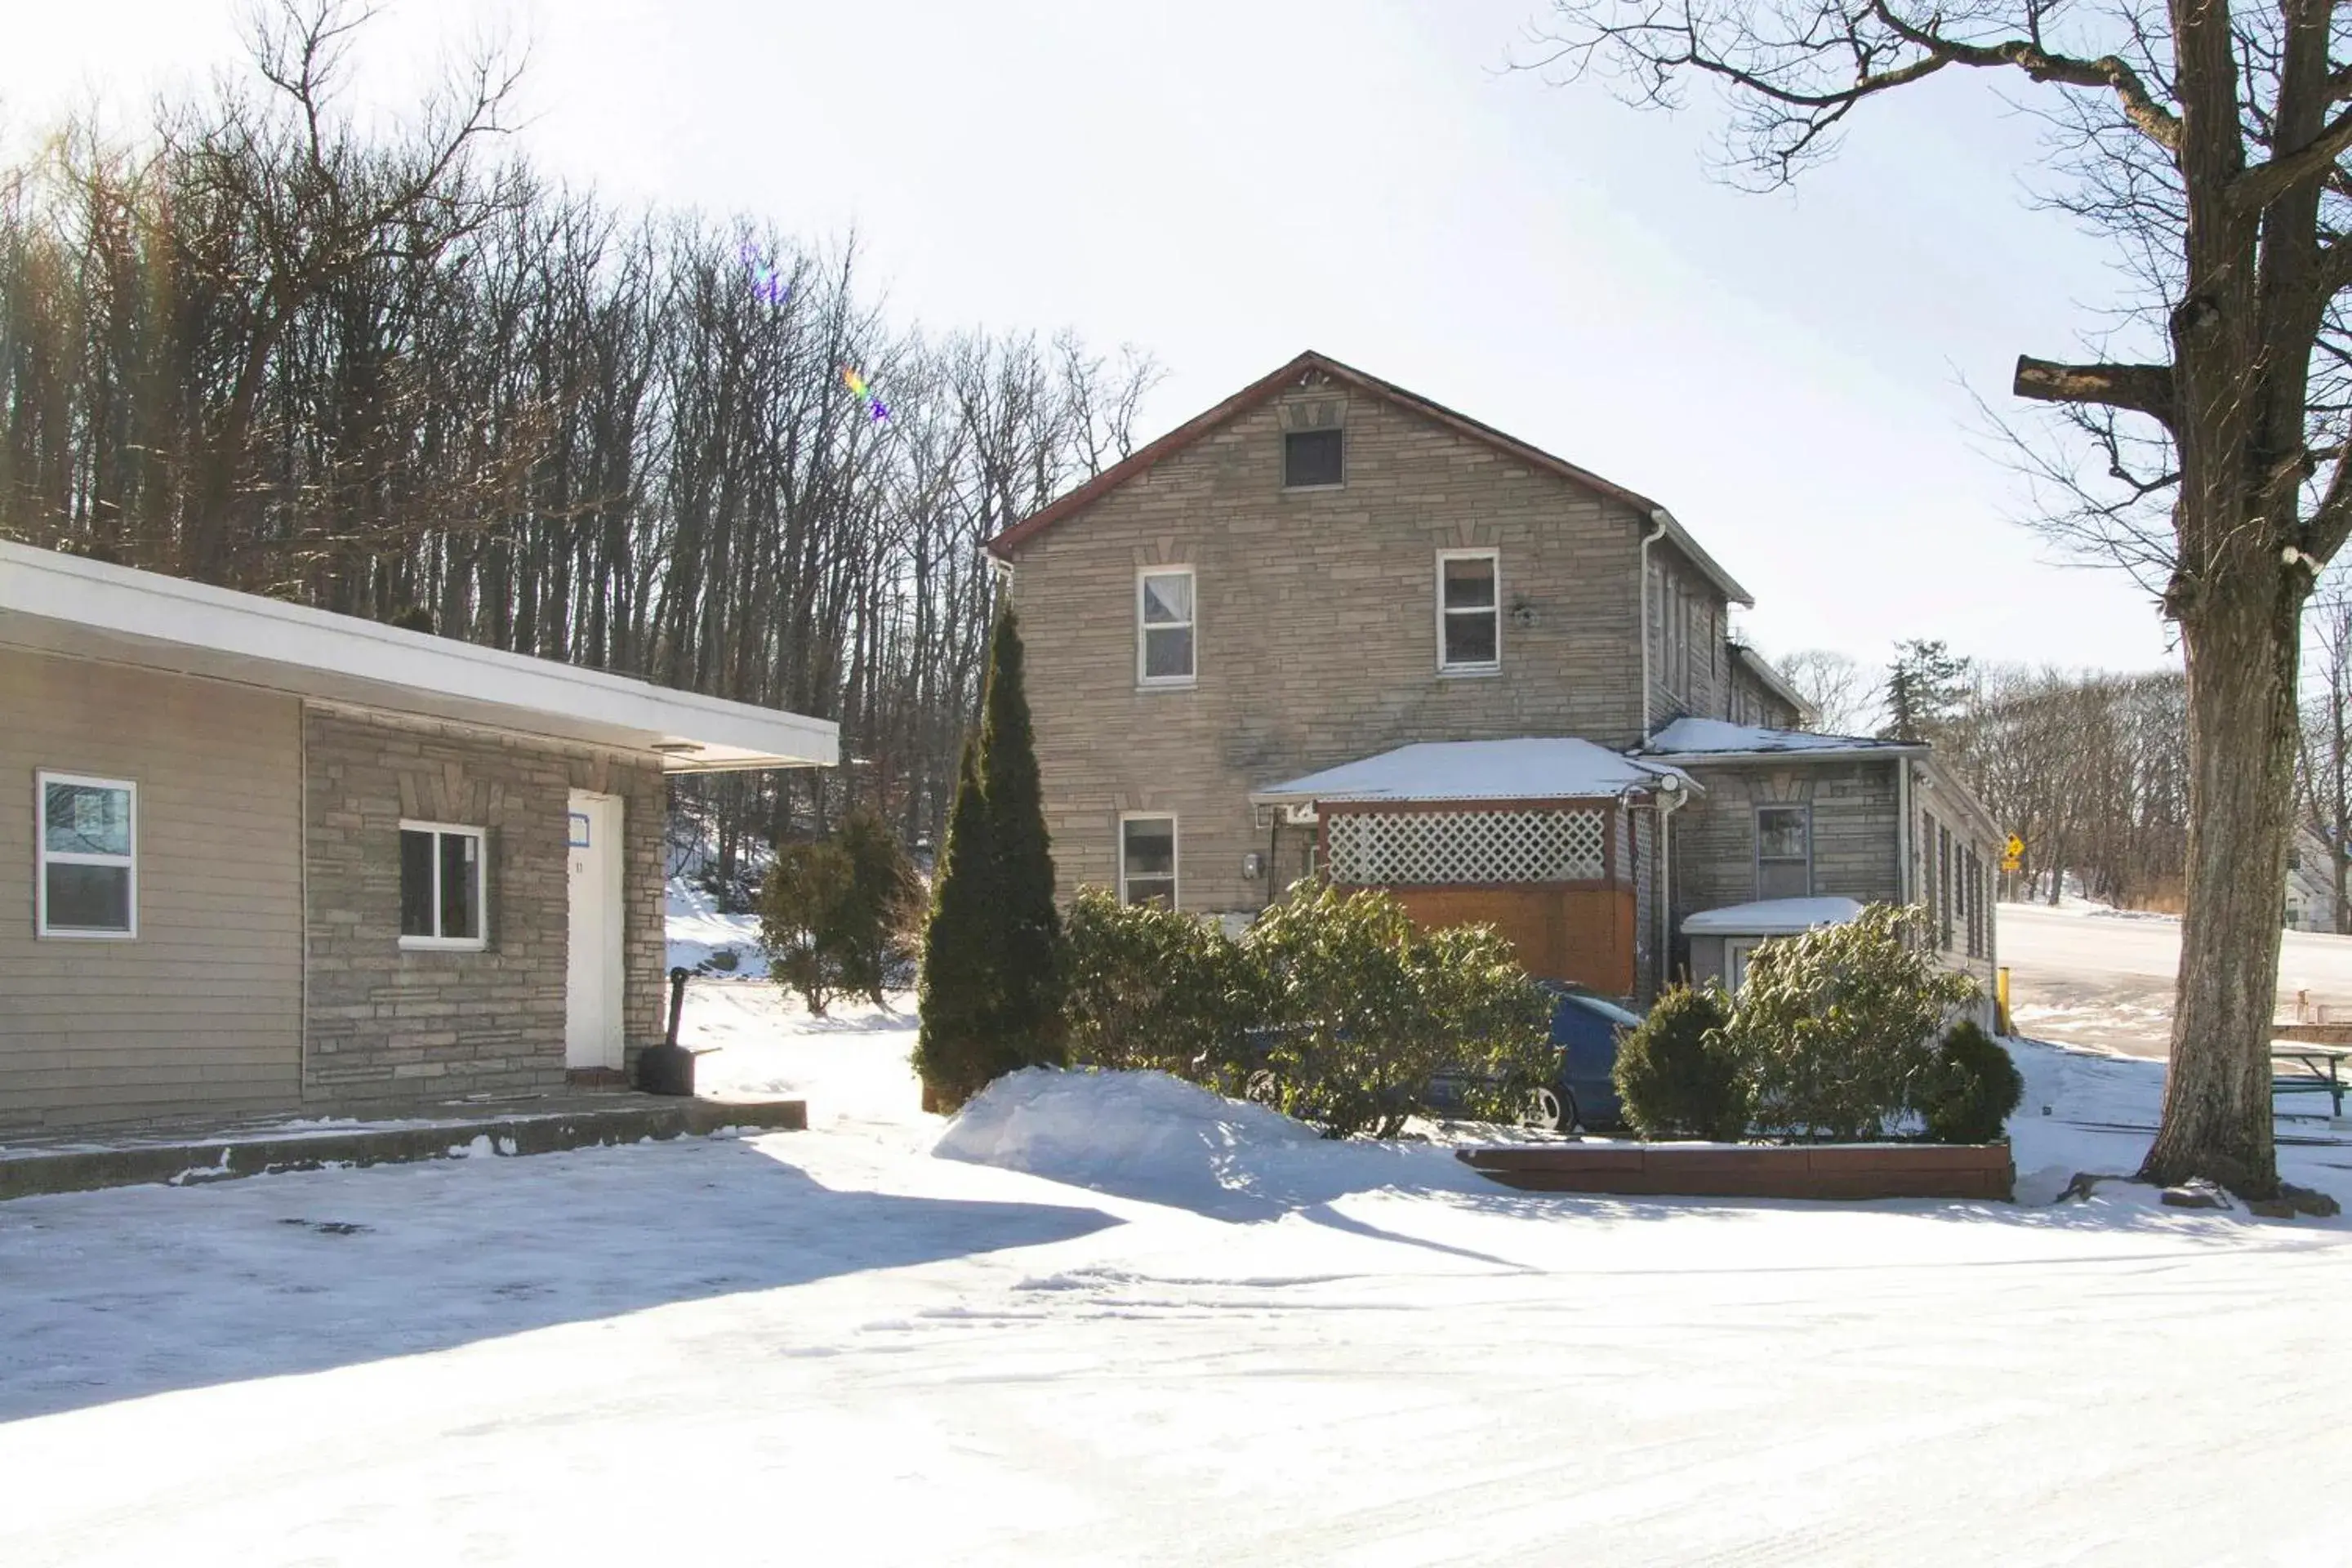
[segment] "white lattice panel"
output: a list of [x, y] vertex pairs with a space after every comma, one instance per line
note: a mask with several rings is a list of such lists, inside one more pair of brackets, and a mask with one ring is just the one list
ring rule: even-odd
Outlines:
[[1605, 875], [1604, 840], [1607, 813], [1579, 811], [1476, 811], [1393, 814], [1348, 812], [1328, 815], [1327, 829], [1330, 875], [1336, 882], [1359, 885], [1411, 886], [1598, 880]]

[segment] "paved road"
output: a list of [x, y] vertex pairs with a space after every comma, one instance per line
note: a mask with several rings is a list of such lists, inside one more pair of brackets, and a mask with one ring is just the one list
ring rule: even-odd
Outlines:
[[[2166, 1056], [2180, 941], [2177, 919], [2002, 903], [1997, 911], [2000, 961], [2011, 968], [2013, 1014], [2020, 1031], [2042, 1038], [2158, 1059]], [[2306, 991], [2313, 1005], [2327, 1007], [2330, 1017], [2352, 1021], [2352, 938], [2291, 931], [2284, 933], [2279, 979], [2283, 1017], [2292, 1017], [2295, 992]]]

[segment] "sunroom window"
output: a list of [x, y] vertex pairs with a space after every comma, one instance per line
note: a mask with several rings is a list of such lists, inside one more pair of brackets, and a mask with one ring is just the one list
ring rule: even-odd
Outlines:
[[486, 833], [480, 827], [404, 821], [400, 828], [402, 948], [477, 950], [485, 947], [486, 867]]
[[37, 776], [37, 932], [43, 937], [125, 940], [136, 936], [136, 785], [132, 782], [42, 771]]
[[1191, 567], [1147, 571], [1139, 575], [1138, 596], [1138, 680], [1146, 685], [1190, 684], [1195, 678], [1194, 635], [1195, 579]]
[[1440, 669], [1448, 672], [1483, 672], [1499, 668], [1498, 552], [1484, 550], [1441, 552], [1438, 558]]

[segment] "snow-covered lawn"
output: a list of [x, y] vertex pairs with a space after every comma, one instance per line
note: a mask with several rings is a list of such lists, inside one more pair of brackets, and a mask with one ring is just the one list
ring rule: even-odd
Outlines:
[[730, 915], [720, 912], [714, 897], [686, 877], [672, 877], [667, 884], [667, 963], [670, 967], [702, 968], [722, 954], [733, 954], [731, 966], [722, 958], [714, 966], [736, 976], [755, 978], [766, 976], [766, 956], [759, 942], [761, 922], [756, 915]]
[[[19, 1200], [0, 1208], [0, 1564], [632, 1563], [2202, 1563], [2344, 1562], [2346, 1527], [2326, 1484], [2352, 1458], [2339, 1321], [2352, 1291], [2352, 1229], [2163, 1210], [2125, 1194], [2057, 1206], [1916, 1202], [1850, 1206], [1545, 1197], [1484, 1186], [1439, 1147], [1329, 1146], [1165, 1080], [1013, 1080], [950, 1132], [916, 1110], [909, 1016], [851, 1005], [815, 1023], [764, 984], [697, 984], [688, 1016], [705, 1082], [807, 1094], [810, 1132]], [[2018, 1159], [2039, 1194], [2074, 1168], [2128, 1168], [2155, 1109], [2155, 1064], [2030, 1048]], [[2323, 1141], [2290, 1150], [2296, 1175], [2352, 1198], [2352, 1150]]]

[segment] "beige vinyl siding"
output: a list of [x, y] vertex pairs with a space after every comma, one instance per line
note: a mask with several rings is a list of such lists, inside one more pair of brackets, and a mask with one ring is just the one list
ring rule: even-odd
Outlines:
[[[287, 1108], [299, 1100], [302, 962], [300, 717], [297, 700], [217, 682], [0, 647], [0, 1129], [20, 1130]], [[132, 941], [43, 940], [35, 936], [35, 773], [44, 769], [131, 780], [138, 784], [138, 936]]]

